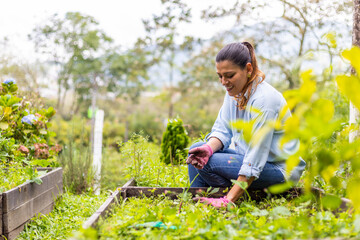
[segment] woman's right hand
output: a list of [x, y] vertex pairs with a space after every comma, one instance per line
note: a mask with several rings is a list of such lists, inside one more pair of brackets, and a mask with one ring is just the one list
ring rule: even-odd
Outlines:
[[209, 145], [205, 144], [203, 145], [189, 150], [189, 156], [186, 161], [187, 164], [192, 164], [195, 168], [199, 169], [203, 169], [204, 167], [207, 163], [210, 157], [212, 156], [213, 152], [212, 148]]

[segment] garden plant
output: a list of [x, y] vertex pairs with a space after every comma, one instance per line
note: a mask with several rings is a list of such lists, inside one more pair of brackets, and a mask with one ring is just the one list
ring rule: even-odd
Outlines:
[[0, 127], [1, 131], [0, 138], [0, 175], [4, 176], [0, 184], [0, 192], [8, 190], [27, 181], [32, 181], [40, 183], [39, 175], [35, 167], [52, 167], [59, 166], [55, 158], [61, 150], [61, 147], [53, 142], [54, 133], [49, 129], [51, 125], [50, 121], [56, 111], [51, 107], [47, 109], [43, 109], [33, 105], [30, 101], [22, 97], [18, 92], [18, 87], [14, 79], [7, 79], [1, 84], [0, 91]]
[[189, 138], [184, 127], [181, 119], [178, 118], [168, 120], [168, 123], [162, 139], [161, 146], [161, 155], [160, 159], [167, 164], [179, 164], [183, 163], [187, 155], [186, 147], [188, 147], [189, 142]]

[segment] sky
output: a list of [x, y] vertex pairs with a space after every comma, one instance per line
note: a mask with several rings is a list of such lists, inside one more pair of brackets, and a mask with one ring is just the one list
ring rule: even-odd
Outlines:
[[[158, 14], [161, 10], [161, 4], [160, 0], [65, 0], [58, 1], [48, 0], [12, 0], [2, 2], [0, 10], [0, 40], [7, 36], [10, 40], [8, 50], [14, 55], [20, 57], [31, 58], [34, 53], [33, 45], [26, 37], [36, 25], [40, 24], [55, 13], [62, 14], [71, 11], [78, 11], [84, 14], [91, 15], [99, 22], [100, 26], [108, 35], [114, 39], [116, 44], [126, 47], [131, 47], [137, 38], [145, 35], [145, 31], [141, 20], [151, 18], [152, 14]], [[207, 23], [200, 19], [200, 11], [210, 5], [220, 2], [216, 0], [184, 0], [193, 9], [193, 21], [191, 25], [183, 26], [180, 28], [180, 32], [185, 32], [196, 37], [209, 38], [214, 34], [222, 29], [231, 27], [233, 23], [233, 19], [226, 19], [212, 23]], [[222, 0], [221, 4], [231, 4], [234, 0]]]

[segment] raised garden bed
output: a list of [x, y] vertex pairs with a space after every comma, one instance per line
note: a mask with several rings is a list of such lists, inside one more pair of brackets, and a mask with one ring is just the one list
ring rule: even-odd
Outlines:
[[[165, 195], [171, 199], [177, 199], [179, 195], [185, 192], [191, 193], [192, 197], [199, 195], [205, 195], [208, 197], [221, 197], [225, 195], [228, 189], [224, 188], [220, 188], [216, 190], [207, 188], [195, 187], [196, 188], [174, 187], [146, 187], [136, 186], [136, 181], [132, 178], [122, 187], [116, 190], [101, 206], [83, 225], [84, 230], [91, 227], [96, 229], [98, 221], [102, 218], [106, 218], [111, 209], [120, 198], [121, 197], [125, 200], [132, 197], [147, 197]], [[273, 195], [261, 190], [250, 191], [248, 192], [251, 199], [256, 201], [260, 201], [273, 196], [279, 197], [283, 196], [287, 199], [292, 199], [298, 197], [304, 193], [304, 189], [300, 188], [293, 188], [285, 192], [277, 195]], [[341, 204], [336, 211], [341, 212], [349, 210], [351, 207], [351, 201], [342, 197]], [[318, 198], [325, 196], [322, 190], [316, 188], [312, 188], [312, 194]], [[245, 194], [243, 198], [247, 198]]]
[[39, 178], [43, 181], [40, 185], [35, 183], [25, 183], [18, 186], [1, 194], [0, 195], [0, 240], [5, 239], [11, 240], [16, 238], [23, 229], [25, 224], [33, 217], [37, 214], [48, 214], [53, 208], [55, 199], [62, 194], [63, 191], [62, 168], [50, 169], [52, 168], [43, 168], [37, 170], [49, 172]]

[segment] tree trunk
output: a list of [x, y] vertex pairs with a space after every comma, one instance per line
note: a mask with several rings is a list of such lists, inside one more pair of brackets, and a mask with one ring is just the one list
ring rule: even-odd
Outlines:
[[[353, 18], [353, 24], [352, 43], [355, 47], [356, 46], [360, 47], [360, 0], [353, 0], [354, 7]], [[353, 104], [351, 102], [350, 104], [350, 117], [349, 122], [350, 124], [358, 122], [360, 118], [359, 110], [355, 108]], [[360, 135], [360, 131], [356, 129], [356, 131], [351, 132], [349, 136], [349, 140], [350, 142], [354, 141], [354, 139], [359, 137]], [[354, 73], [355, 75], [355, 70], [353, 67], [351, 71], [353, 75]], [[358, 73], [356, 74], [360, 74], [360, 73]]]

